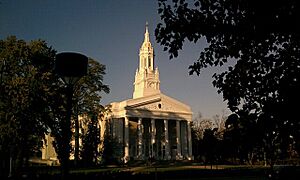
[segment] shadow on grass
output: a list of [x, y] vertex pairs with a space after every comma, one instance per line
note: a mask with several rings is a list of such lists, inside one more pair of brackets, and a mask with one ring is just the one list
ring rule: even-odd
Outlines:
[[[118, 180], [116, 179], [145, 180], [197, 180], [195, 179], [203, 180], [207, 179], [214, 180], [235, 180], [239, 179], [250, 180], [285, 179], [285, 180], [292, 179], [299, 179], [300, 172], [299, 167], [294, 169], [298, 169], [290, 173], [280, 174], [280, 171], [276, 174], [272, 174], [272, 178], [268, 178], [270, 173], [269, 168], [260, 166], [259, 167], [241, 166], [218, 166], [218, 170], [217, 168], [211, 169], [207, 167], [196, 165], [168, 165], [163, 165], [124, 167], [103, 167], [83, 169], [74, 169], [70, 171], [70, 175], [68, 179], [78, 178], [76, 179], [86, 179], [93, 180], [100, 179], [104, 180], [109, 179]], [[26, 176], [19, 175], [19, 176], [9, 179], [34, 179], [53, 180], [57, 180], [61, 179], [59, 167], [50, 167], [42, 169], [34, 168], [27, 172]]]

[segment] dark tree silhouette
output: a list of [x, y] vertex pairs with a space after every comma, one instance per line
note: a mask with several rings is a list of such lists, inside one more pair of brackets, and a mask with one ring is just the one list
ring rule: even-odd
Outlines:
[[0, 165], [0, 176], [7, 176], [9, 164], [9, 157], [14, 165], [12, 175], [18, 172], [20, 173], [24, 167], [27, 167], [29, 158], [36, 152], [40, 150], [42, 138], [47, 131], [48, 125], [52, 123], [51, 114], [48, 113], [49, 108], [47, 99], [51, 94], [51, 84], [58, 80], [52, 75], [55, 55], [55, 50], [48, 46], [46, 42], [41, 40], [36, 40], [29, 42], [18, 39], [13, 35], [4, 40], [0, 40]]
[[[9, 167], [9, 158], [12, 157], [14, 161], [16, 172], [22, 172], [16, 169], [28, 165], [28, 160], [33, 152], [40, 151], [42, 143], [41, 142], [44, 135], [50, 133], [55, 138], [54, 145], [58, 157], [61, 163], [64, 156], [68, 161], [69, 152], [65, 152], [64, 148], [68, 142], [65, 141], [66, 137], [63, 137], [62, 130], [66, 115], [66, 107], [65, 84], [62, 82], [54, 71], [55, 59], [56, 52], [53, 48], [48, 46], [46, 42], [41, 40], [35, 40], [27, 43], [12, 36], [4, 40], [0, 40], [0, 152], [1, 156], [0, 160], [1, 166], [0, 176], [7, 176]], [[89, 63], [89, 71], [87, 76], [79, 83], [83, 86], [77, 86], [74, 102], [80, 101], [78, 108], [80, 113], [85, 112], [98, 112], [102, 107], [100, 103], [101, 97], [100, 92], [108, 93], [109, 89], [107, 85], [102, 84], [105, 71], [105, 66], [90, 58]]]
[[233, 158], [233, 163], [236, 163], [238, 160], [240, 164], [248, 163], [251, 164], [253, 163], [253, 157], [258, 154], [255, 154], [258, 152], [255, 151], [257, 147], [262, 146], [257, 139], [258, 139], [262, 138], [258, 132], [258, 128], [256, 122], [255, 124], [255, 119], [251, 119], [251, 117], [255, 118], [253, 116], [239, 112], [239, 115], [235, 114], [230, 115], [227, 120], [225, 126], [226, 126], [226, 130], [224, 134], [224, 143], [226, 143], [227, 153], [230, 152], [229, 157]]
[[[215, 129], [205, 129], [203, 136], [203, 141], [202, 143], [204, 151], [205, 156], [208, 162], [210, 163], [212, 169], [212, 165], [216, 162], [217, 154], [217, 147], [218, 141], [215, 135], [216, 131], [217, 133], [217, 128], [213, 128]], [[206, 161], [205, 164], [207, 163]]]
[[75, 140], [74, 159], [75, 166], [79, 159], [79, 128], [78, 115], [83, 114], [95, 114], [100, 112], [104, 110], [104, 107], [101, 105], [102, 93], [109, 93], [109, 86], [103, 83], [103, 77], [105, 74], [106, 66], [102, 64], [91, 58], [89, 58], [88, 65], [88, 71], [87, 75], [81, 78], [78, 82], [75, 88], [74, 97], [74, 107], [73, 111], [74, 111], [73, 115], [75, 131], [74, 136]]
[[83, 138], [82, 161], [83, 159], [84, 166], [89, 167], [97, 165], [99, 163], [100, 153], [98, 150], [98, 149], [100, 142], [100, 131], [98, 123], [98, 120], [95, 115], [92, 115], [89, 122], [88, 123], [88, 128], [86, 134]]
[[117, 165], [122, 163], [121, 160], [122, 155], [123, 155], [122, 149], [123, 145], [119, 143], [116, 138], [115, 139], [109, 131], [105, 131], [102, 153], [102, 160], [104, 165], [109, 165], [113, 164]]
[[[164, 0], [158, 0], [158, 12], [163, 22], [158, 24], [155, 33], [157, 42], [164, 45], [164, 50], [170, 52], [170, 58], [177, 57], [185, 40], [196, 42], [202, 38], [206, 39], [208, 46], [201, 52], [198, 60], [189, 67], [190, 73], [200, 75], [201, 70], [209, 66], [221, 66], [229, 61], [235, 61], [234, 66], [229, 66], [227, 70], [219, 74], [214, 74], [213, 84], [223, 96], [232, 112], [237, 114], [241, 111], [251, 116], [252, 120], [260, 125], [261, 140], [268, 145], [265, 146], [271, 166], [274, 159], [274, 144], [281, 143], [283, 139], [288, 140], [291, 136], [295, 142], [300, 142], [300, 123], [298, 119], [297, 106], [295, 106], [300, 99], [300, 84], [299, 80], [300, 74], [300, 43], [299, 28], [297, 24], [297, 19], [300, 15], [300, 5], [298, 0], [261, 1], [255, 0], [218, 0], [214, 1], [196, 0], [192, 3], [181, 0], [168, 1]], [[244, 121], [250, 118], [243, 117]]]

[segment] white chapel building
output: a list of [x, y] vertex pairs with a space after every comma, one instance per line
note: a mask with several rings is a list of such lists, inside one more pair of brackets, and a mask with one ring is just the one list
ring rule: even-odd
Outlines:
[[191, 125], [192, 119], [192, 112], [189, 106], [179, 101], [164, 94], [160, 90], [159, 69], [154, 67], [154, 51], [149, 38], [148, 25], [146, 24], [144, 39], [139, 52], [139, 65], [136, 71], [134, 85], [133, 98], [119, 102], [114, 102], [110, 104], [111, 110], [105, 117], [105, 121], [109, 123], [108, 129], [112, 136], [122, 145], [123, 149], [122, 157], [125, 163], [131, 160], [146, 160], [150, 158], [157, 160], [189, 160], [193, 159], [192, 152]]

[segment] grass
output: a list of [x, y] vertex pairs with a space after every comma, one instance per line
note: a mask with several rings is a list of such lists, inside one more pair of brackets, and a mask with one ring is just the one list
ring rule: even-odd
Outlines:
[[[223, 179], [227, 180], [232, 179], [243, 179], [247, 180], [260, 179], [267, 179], [266, 176], [267, 168], [262, 166], [247, 166], [225, 165], [211, 166], [204, 166], [200, 164], [177, 164], [168, 163], [164, 164], [159, 164], [148, 166], [141, 164], [137, 166], [111, 167], [81, 168], [73, 169], [70, 170], [70, 176], [83, 179], [126, 179], [130, 178], [131, 180], [140, 179], [145, 180], [149, 179], [154, 180], [169, 180], [173, 179], [182, 180], [197, 180], [195, 179], [203, 180], [207, 179], [218, 180]], [[43, 167], [33, 167], [30, 172], [32, 172], [32, 176], [36, 177], [38, 174], [38, 178], [34, 179], [53, 179], [58, 180], [60, 176], [60, 167], [56, 166], [56, 167], [45, 166]]]
[[189, 165], [172, 165], [142, 166], [129, 167], [111, 168], [80, 169], [70, 171], [74, 175], [79, 173], [84, 174], [98, 174], [111, 175], [117, 177], [130, 176], [131, 179], [161, 179], [165, 180], [174, 179], [184, 179], [188, 180], [203, 179], [216, 179], [214, 180], [223, 179], [244, 179], [248, 180], [252, 179], [267, 179], [265, 173], [268, 168], [261, 166], [243, 166], [223, 165], [213, 166], [213, 167], [200, 165], [194, 164]]

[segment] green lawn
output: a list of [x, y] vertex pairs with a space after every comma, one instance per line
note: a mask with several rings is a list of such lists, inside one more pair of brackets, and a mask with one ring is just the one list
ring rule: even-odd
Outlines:
[[[213, 180], [235, 180], [239, 179], [252, 180], [256, 179], [261, 180], [266, 180], [268, 168], [261, 166], [241, 166], [225, 165], [211, 166], [205, 166], [198, 164], [166, 164], [162, 165], [157, 165], [147, 166], [143, 165], [137, 166], [129, 166], [119, 167], [115, 166], [109, 167], [85, 168], [70, 169], [70, 176], [75, 177], [81, 179], [121, 179], [142, 180], [172, 180], [204, 180], [208, 179]], [[30, 171], [32, 176], [39, 178], [30, 178], [33, 179], [42, 179], [44, 180], [49, 179], [58, 180], [60, 176], [60, 167], [43, 166], [45, 167], [33, 167]]]

